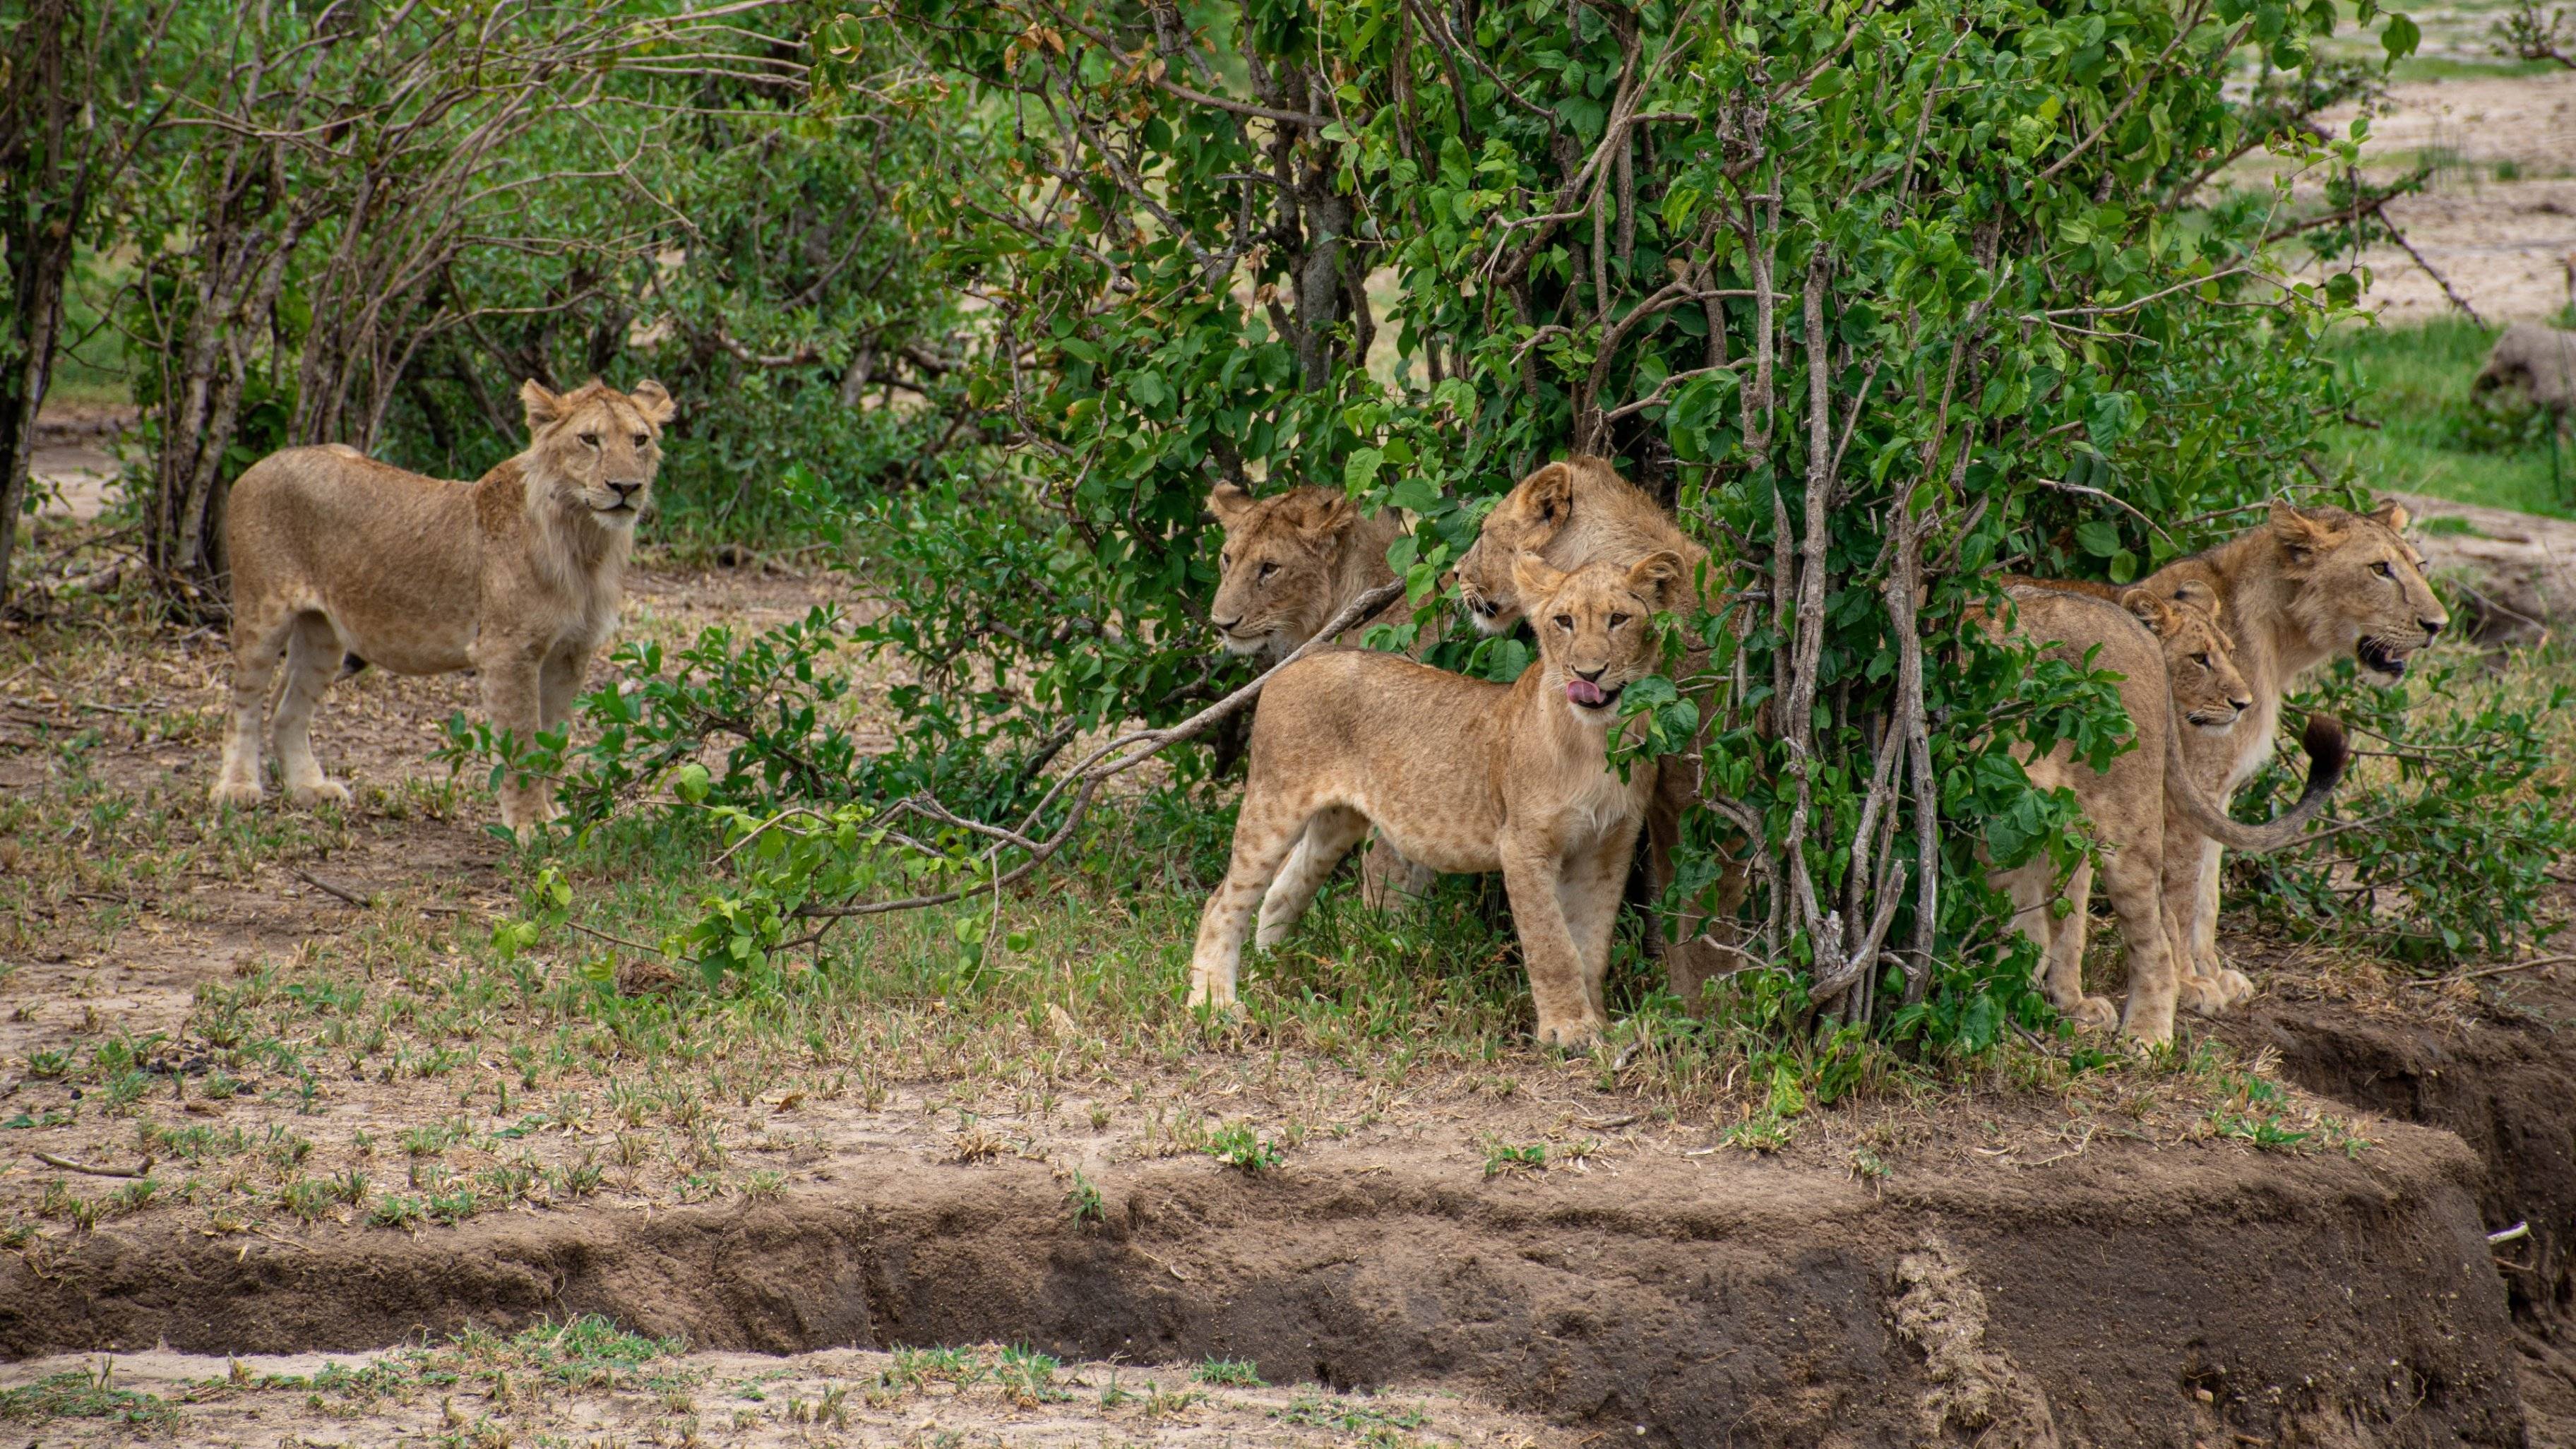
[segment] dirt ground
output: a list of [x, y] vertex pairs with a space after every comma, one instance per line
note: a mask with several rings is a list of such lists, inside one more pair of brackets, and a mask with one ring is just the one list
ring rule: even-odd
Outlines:
[[[2349, 1423], [2408, 1442], [2513, 1444], [2560, 1362], [2536, 1334], [2560, 1296], [2500, 1283], [2483, 1237], [2512, 1203], [2420, 1103], [2349, 1104], [2278, 1081], [2302, 1037], [2243, 1042], [2242, 1068], [2033, 1077], [1939, 1102], [1884, 1095], [1804, 1119], [1794, 1142], [1748, 1149], [1724, 1113], [1676, 1112], [1577, 1063], [1527, 1053], [1484, 1070], [1415, 1073], [1205, 1051], [1050, 1090], [933, 1078], [707, 1094], [685, 1135], [640, 1132], [631, 1085], [567, 1079], [515, 1094], [515, 1064], [468, 1041], [443, 1065], [289, 1070], [230, 1033], [233, 992], [331, 990], [297, 962], [377, 959], [369, 942], [404, 936], [460, 956], [516, 899], [486, 795], [427, 762], [471, 681], [359, 675], [326, 704], [318, 740], [359, 801], [346, 813], [253, 812], [258, 840], [228, 842], [203, 817], [224, 673], [214, 638], [166, 634], [149, 650], [70, 643], [0, 671], [0, 802], [74, 789], [97, 810], [165, 811], [173, 874], [105, 876], [83, 861], [14, 930], [0, 1006], [0, 1355], [0, 1419], [29, 1419], [45, 1442], [389, 1442], [1335, 1443], [1909, 1443], [1958, 1435], [1993, 1444], [2307, 1442]], [[709, 622], [773, 624], [837, 599], [825, 583], [749, 570], [637, 575], [625, 636], [681, 640]], [[667, 1344], [644, 1363], [567, 1369], [528, 1344], [590, 1315]], [[1055, 1357], [1047, 1388], [1009, 1388], [997, 1347], [943, 1379], [878, 1351], [1002, 1343]], [[140, 1095], [102, 1101], [57, 1064], [135, 1042]], [[1268, 1167], [1229, 1166], [1176, 1127], [1185, 1113], [1284, 1148]], [[2487, 1112], [2526, 1137], [2551, 1120], [2527, 1093]], [[341, 1370], [202, 1355], [348, 1352]], [[2474, 1019], [2475, 991], [2418, 1010], [2416, 1024]], [[1240, 1361], [1279, 1390], [1185, 1381]], [[2568, 1231], [2556, 1225], [2525, 1247], [2560, 1264]], [[0, 868], [53, 868], [0, 845]], [[536, 960], [534, 992], [570, 963]]]
[[1106, 1443], [1146, 1443], [1196, 1449], [1252, 1443], [1286, 1446], [1407, 1445], [1549, 1449], [1577, 1444], [1581, 1436], [1444, 1391], [1375, 1395], [1209, 1381], [1207, 1365], [1101, 1364], [1070, 1366], [1000, 1345], [911, 1355], [840, 1349], [792, 1356], [644, 1350], [641, 1359], [561, 1360], [537, 1335], [486, 1336], [451, 1346], [335, 1355], [198, 1356], [162, 1351], [35, 1360], [0, 1368], [0, 1393], [96, 1405], [107, 1412], [56, 1419], [40, 1442], [54, 1447], [161, 1440], [208, 1446], [375, 1446], [401, 1443], [800, 1446], [828, 1444], [1086, 1449]]
[[[2368, 300], [2389, 321], [2415, 321], [2454, 310], [2426, 263], [2489, 322], [2552, 315], [2571, 301], [2569, 259], [2576, 251], [2576, 71], [2534, 76], [2468, 76], [2393, 86], [2389, 111], [2373, 118], [2364, 153], [2365, 174], [2382, 184], [2422, 163], [2437, 170], [2425, 193], [2391, 202], [2387, 213], [2422, 257], [2422, 264], [2394, 245], [2374, 246], [2362, 259], [2373, 275]], [[2320, 117], [2338, 135], [2353, 118], [2349, 108]], [[2499, 179], [2497, 163], [2509, 163], [2513, 179]]]

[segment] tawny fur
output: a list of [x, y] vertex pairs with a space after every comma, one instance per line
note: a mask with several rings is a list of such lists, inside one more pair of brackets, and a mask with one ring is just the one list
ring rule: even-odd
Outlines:
[[[1300, 646], [1354, 598], [1395, 578], [1386, 553], [1404, 527], [1394, 513], [1363, 514], [1355, 502], [1337, 490], [1305, 486], [1258, 499], [1230, 483], [1212, 489], [1206, 505], [1223, 530], [1218, 587], [1208, 613], [1224, 649], [1273, 663]], [[1335, 642], [1357, 645], [1364, 630], [1354, 628]]]
[[[2114, 599], [2156, 638], [2169, 708], [2169, 735], [2226, 732], [2252, 703], [2248, 686], [2234, 662], [2232, 643], [2220, 623], [2218, 595], [2206, 582], [2181, 580], [2164, 592], [2083, 583], [2016, 579], [2012, 597], [2019, 604], [2027, 591], [2051, 590], [2092, 599]], [[2051, 860], [2044, 856], [1996, 876], [1995, 885], [2014, 900], [2016, 927], [2041, 948], [2040, 983], [2053, 1004], [2087, 1029], [2109, 1027], [2121, 1016], [2106, 998], [2084, 994], [2081, 980], [2093, 869], [2090, 858], [2079, 863], [2060, 889]], [[2188, 800], [2142, 798], [2149, 772], [2135, 767], [2104, 774], [2082, 767], [2063, 750], [2032, 767], [2033, 777], [2050, 786], [2066, 784], [2083, 804], [2098, 839], [2108, 851], [2138, 853], [2142, 838], [2160, 854], [2163, 816]], [[2169, 964], [2176, 960], [2177, 923], [2162, 907], [2160, 873], [2124, 860], [2113, 874], [2121, 891], [2149, 893], [2114, 905], [2132, 918], [2155, 918]], [[2127, 634], [2090, 606], [2040, 607], [2019, 616], [2023, 629], [2094, 637], [2107, 626], [2117, 638]], [[2164, 764], [2171, 772], [2177, 752], [2168, 744]], [[2144, 711], [2152, 729], [2156, 709], [2149, 705]], [[2133, 987], [2139, 957], [2131, 951]], [[2332, 783], [2329, 769], [2315, 795]]]
[[[2347, 651], [2371, 674], [2394, 681], [2450, 619], [2425, 579], [2419, 552], [2403, 537], [2408, 515], [2394, 504], [2363, 516], [2335, 507], [2298, 508], [2276, 502], [2266, 523], [2217, 548], [2174, 563], [2142, 582], [2152, 590], [2183, 578], [2203, 579], [2216, 589], [2254, 704], [2224, 737], [2189, 731], [2184, 737], [2182, 762], [2190, 781], [2220, 810], [2270, 756], [2284, 692], [2302, 673]], [[2164, 890], [2173, 918], [2184, 923], [2183, 1004], [2206, 1015], [2225, 1010], [2252, 994], [2251, 981], [2225, 964], [2216, 937], [2223, 842], [2179, 815], [2168, 818]]]
[[2535, 321], [2515, 321], [2499, 336], [2473, 385], [2473, 392], [2480, 395], [2499, 388], [2518, 390], [2533, 404], [2562, 416], [2576, 401], [2576, 334]]
[[[273, 723], [283, 786], [297, 804], [348, 800], [347, 788], [326, 778], [310, 747], [311, 717], [346, 658], [413, 676], [476, 669], [487, 717], [522, 743], [564, 721], [592, 655], [614, 628], [635, 521], [649, 501], [661, 430], [675, 411], [666, 390], [648, 380], [627, 395], [595, 382], [560, 396], [531, 381], [522, 388], [531, 445], [472, 483], [432, 479], [372, 460], [341, 444], [284, 450], [253, 465], [233, 487], [225, 524], [234, 608], [232, 714], [213, 801], [244, 806], [262, 798], [261, 720], [281, 653], [286, 675]], [[541, 781], [513, 778], [501, 792], [503, 823], [524, 832], [555, 812]]]
[[[2008, 589], [2012, 616], [1996, 626], [2121, 676], [2120, 697], [2134, 730], [2134, 745], [2097, 771], [2075, 759], [2068, 745], [2024, 763], [2040, 789], [2068, 788], [2082, 807], [2100, 858], [2103, 883], [2121, 925], [2129, 976], [2128, 1000], [2116, 1017], [2127, 1034], [2150, 1042], [2170, 1039], [2181, 980], [2178, 925], [2162, 894], [2165, 843], [2172, 821], [2182, 817], [2247, 849], [2271, 849], [2290, 842], [2321, 809], [2342, 771], [2345, 756], [2341, 728], [2323, 715], [2312, 718], [2307, 744], [2313, 763], [2308, 786], [2297, 805], [2262, 827], [2229, 822], [2190, 782], [2183, 763], [2183, 741], [2194, 735], [2223, 734], [2241, 718], [2252, 694], [2216, 625], [2215, 594], [2204, 588], [2185, 588], [2180, 599], [2146, 588], [2129, 589], [2117, 604], [2086, 592], [2024, 584]], [[2108, 1026], [2115, 1016], [2107, 1000], [2082, 994], [2081, 964], [2093, 865], [2079, 865], [2061, 891], [2046, 856], [1997, 874], [1994, 883], [2014, 900], [2016, 926], [2042, 948], [2042, 984], [2053, 1002], [2084, 1026]], [[2061, 916], [2051, 904], [2063, 898], [2071, 908]]]
[[[1224, 1008], [1235, 1001], [1241, 951], [1258, 903], [1262, 942], [1276, 941], [1301, 916], [1334, 863], [1374, 824], [1407, 858], [1448, 873], [1502, 871], [1532, 988], [1540, 1040], [1563, 1045], [1591, 1044], [1607, 1024], [1601, 988], [1618, 897], [1656, 772], [1640, 763], [1622, 780], [1605, 762], [1619, 689], [1657, 668], [1651, 614], [1672, 608], [1687, 586], [1680, 558], [1664, 552], [1623, 567], [1600, 563], [1563, 575], [1532, 555], [1520, 563], [1522, 597], [1540, 599], [1540, 660], [1510, 685], [1467, 679], [1388, 654], [1338, 650], [1299, 660], [1270, 681], [1254, 727], [1249, 771], [1228, 873], [1202, 916], [1192, 963], [1190, 1002]], [[1599, 692], [1598, 704], [1577, 704], [1570, 690]], [[1301, 839], [1298, 872], [1281, 873]]]
[[[1257, 500], [1230, 482], [1212, 489], [1206, 506], [1222, 527], [1219, 584], [1208, 611], [1221, 645], [1230, 652], [1254, 656], [1266, 667], [1301, 646], [1354, 599], [1396, 578], [1386, 555], [1404, 527], [1394, 513], [1364, 514], [1347, 494], [1321, 487], [1298, 487]], [[1362, 897], [1372, 909], [1387, 909], [1427, 895], [1435, 873], [1404, 858], [1378, 838], [1362, 854]], [[1334, 643], [1358, 647], [1367, 625], [1347, 629]], [[1427, 628], [1418, 636], [1417, 648], [1427, 648], [1436, 636]], [[1292, 871], [1306, 867], [1302, 852], [1289, 865]]]
[[[1621, 477], [1607, 459], [1581, 455], [1536, 469], [1495, 505], [1457, 570], [1457, 583], [1471, 620], [1482, 633], [1499, 634], [1515, 626], [1524, 612], [1513, 581], [1513, 561], [1524, 551], [1538, 552], [1551, 566], [1569, 570], [1596, 561], [1625, 564], [1661, 550], [1676, 554], [1695, 588], [1712, 588], [1707, 550], [1686, 536], [1656, 500]], [[1745, 893], [1748, 878], [1740, 862], [1722, 860], [1711, 913], [1658, 919], [1656, 935], [1670, 990], [1684, 1002], [1696, 1002], [1706, 981], [1745, 964], [1734, 937], [1731, 915]], [[1672, 880], [1683, 812], [1700, 799], [1700, 773], [1696, 750], [1666, 756], [1645, 827], [1649, 883], [1659, 899]], [[1706, 650], [1688, 647], [1680, 665], [1683, 679], [1706, 674]], [[1704, 722], [1715, 718], [1714, 701], [1704, 690], [1695, 697]]]

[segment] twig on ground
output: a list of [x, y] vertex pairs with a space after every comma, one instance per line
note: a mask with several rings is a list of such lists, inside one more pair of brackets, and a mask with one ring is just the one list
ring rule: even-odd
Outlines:
[[2576, 962], [2576, 954], [2562, 954], [2494, 965], [2456, 973], [2440, 977], [2420, 979], [2407, 984], [2419, 988], [2433, 988], [2522, 971]]
[[31, 1154], [39, 1162], [58, 1169], [87, 1175], [122, 1178], [141, 1178], [147, 1176], [155, 1161], [147, 1155], [136, 1168], [128, 1169], [96, 1166], [42, 1151], [36, 1151]]
[[362, 899], [351, 892], [317, 877], [300, 866], [289, 865], [290, 872], [306, 884], [331, 896], [354, 908], [367, 909], [372, 905], [371, 900]]

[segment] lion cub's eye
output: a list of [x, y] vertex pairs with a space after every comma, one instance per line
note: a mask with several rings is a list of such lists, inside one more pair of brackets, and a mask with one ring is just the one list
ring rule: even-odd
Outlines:
[[1630, 621], [1631, 615], [1615, 612], [1608, 616], [1608, 627], [1615, 630]]
[[1221, 568], [1231, 568], [1232, 561], [1230, 553], [1221, 552], [1220, 561]]
[[595, 433], [586, 433], [579, 435], [579, 440], [585, 445], [596, 449], [600, 443], [600, 436]]
[[648, 446], [651, 440], [649, 433], [638, 433], [632, 435], [632, 443], [639, 449]]
[[1259, 568], [1257, 577], [1266, 579], [1276, 572], [1279, 566], [1275, 561], [1263, 563]]
[[2211, 664], [2211, 657], [2206, 651], [2192, 655], [2192, 662], [2204, 668], [2209, 668]]
[[1575, 625], [1571, 615], [1560, 614], [1555, 617], [1554, 621], [1560, 629], [1571, 631]]
[[2374, 572], [2384, 578], [2394, 579], [2394, 572], [2390, 563], [2384, 559], [2373, 563], [2372, 567]]

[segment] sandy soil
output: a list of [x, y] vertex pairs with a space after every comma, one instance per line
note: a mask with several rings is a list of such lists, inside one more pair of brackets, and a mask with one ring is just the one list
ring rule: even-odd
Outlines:
[[[2429, 264], [2487, 321], [2549, 316], [2571, 300], [2567, 258], [2576, 251], [2576, 72], [2530, 77], [2474, 77], [2394, 86], [2389, 111], [2373, 118], [2364, 156], [2367, 173], [2384, 181], [2430, 159], [2442, 165], [2427, 193], [2393, 202], [2387, 213]], [[2404, 250], [2383, 244], [2362, 258], [2372, 274], [2369, 301], [2390, 321], [2419, 320], [2455, 310], [2437, 281]], [[2498, 161], [2519, 165], [2522, 179], [2499, 182], [2493, 174]], [[2349, 108], [2320, 118], [2337, 133], [2353, 119]]]
[[508, 1351], [404, 1349], [341, 1355], [197, 1356], [164, 1351], [43, 1358], [0, 1366], [0, 1394], [85, 1396], [108, 1413], [53, 1420], [42, 1437], [47, 1446], [113, 1445], [144, 1439], [209, 1446], [374, 1446], [398, 1443], [720, 1444], [760, 1448], [825, 1444], [1088, 1449], [1111, 1442], [1208, 1449], [1231, 1445], [1322, 1446], [1353, 1444], [1555, 1449], [1580, 1443], [1581, 1436], [1444, 1391], [1375, 1395], [1203, 1382], [1193, 1364], [1077, 1364], [1035, 1377], [1016, 1375], [1002, 1348], [967, 1348], [963, 1367], [873, 1351], [841, 1350], [786, 1356], [681, 1351], [611, 1368], [531, 1372]]

